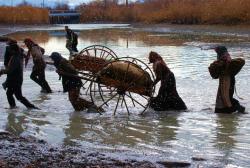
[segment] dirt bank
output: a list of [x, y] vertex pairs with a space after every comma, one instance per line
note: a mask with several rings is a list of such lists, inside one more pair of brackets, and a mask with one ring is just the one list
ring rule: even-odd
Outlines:
[[28, 138], [18, 137], [7, 132], [0, 132], [0, 150], [1, 148], [0, 157], [0, 167], [27, 167], [31, 168], [40, 167], [54, 167], [52, 168], [61, 167], [104, 167], [102, 168], [111, 167], [130, 167], [153, 168], [157, 166], [155, 164], [146, 161], [124, 160], [124, 161], [113, 159], [102, 154], [98, 152], [89, 152], [81, 150], [77, 148], [69, 147], [62, 148], [52, 147], [42, 140], [36, 140], [32, 138]]
[[125, 159], [123, 160], [119, 159], [115, 159], [98, 152], [90, 150], [85, 151], [76, 147], [55, 147], [48, 144], [42, 140], [37, 140], [31, 137], [19, 137], [12, 134], [8, 132], [0, 132], [0, 167], [3, 168], [21, 167], [30, 168], [46, 167], [49, 168], [66, 167], [70, 167], [103, 168], [139, 168], [145, 168], [168, 167], [188, 167], [192, 164], [184, 162], [175, 162], [161, 161], [154, 163], [147, 161], [141, 161]]

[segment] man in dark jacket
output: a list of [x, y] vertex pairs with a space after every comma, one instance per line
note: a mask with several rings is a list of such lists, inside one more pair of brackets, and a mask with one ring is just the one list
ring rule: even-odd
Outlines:
[[22, 94], [23, 72], [23, 58], [24, 56], [23, 49], [18, 46], [16, 41], [11, 39], [8, 42], [8, 47], [7, 45], [4, 60], [5, 69], [1, 70], [0, 72], [0, 76], [3, 74], [7, 74], [7, 78], [5, 83], [4, 84], [5, 89], [7, 89], [6, 93], [10, 108], [15, 108], [16, 106], [15, 100], [13, 96], [13, 95], [22, 103], [28, 108], [30, 108], [39, 109], [36, 107], [27, 100]]
[[100, 108], [99, 108], [94, 105], [94, 103], [88, 101], [80, 97], [80, 88], [82, 87], [82, 83], [81, 79], [77, 76], [79, 74], [78, 73], [70, 62], [64, 58], [58, 53], [57, 52], [53, 52], [50, 57], [53, 61], [54, 66], [57, 68], [57, 72], [62, 78], [62, 83], [64, 92], [68, 92], [69, 101], [70, 101], [73, 107], [76, 111], [79, 111], [90, 108], [95, 108], [98, 112], [102, 112], [104, 110]]
[[73, 52], [78, 52], [77, 48], [78, 42], [78, 35], [70, 29], [69, 28], [68, 26], [65, 26], [66, 36], [67, 41], [66, 42], [66, 47], [70, 52], [71, 55]]

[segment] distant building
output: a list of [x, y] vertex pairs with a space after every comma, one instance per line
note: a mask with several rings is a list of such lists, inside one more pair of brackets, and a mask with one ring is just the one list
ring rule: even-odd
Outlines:
[[80, 22], [80, 13], [76, 12], [78, 11], [73, 11], [57, 10], [51, 10], [49, 16], [51, 25], [52, 24], [76, 24]]

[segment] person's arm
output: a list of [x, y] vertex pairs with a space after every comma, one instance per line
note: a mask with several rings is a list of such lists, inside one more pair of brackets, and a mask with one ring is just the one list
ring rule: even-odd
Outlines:
[[45, 61], [46, 64], [50, 65], [54, 65], [54, 63], [53, 62]]
[[27, 66], [28, 62], [30, 58], [31, 52], [29, 48], [27, 55], [25, 57], [25, 69]]
[[70, 39], [71, 43], [74, 43], [74, 33], [71, 29], [70, 35]]
[[7, 46], [5, 51], [4, 58], [4, 63], [5, 69], [7, 67], [11, 56], [10, 55], [9, 49], [10, 51], [9, 46]]
[[162, 79], [162, 75], [163, 65], [161, 63], [157, 62], [155, 66], [155, 71], [154, 69], [156, 77], [156, 78], [154, 82], [153, 81], [153, 85], [155, 85]]
[[40, 49], [43, 55], [44, 55], [45, 51], [45, 49], [39, 46]]

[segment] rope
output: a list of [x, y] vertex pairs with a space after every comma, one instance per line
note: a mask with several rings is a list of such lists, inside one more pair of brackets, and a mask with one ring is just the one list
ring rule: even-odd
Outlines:
[[235, 93], [238, 98], [242, 100], [244, 100], [244, 98], [240, 97], [237, 92], [236, 86], [236, 84], [234, 88], [235, 92]]

